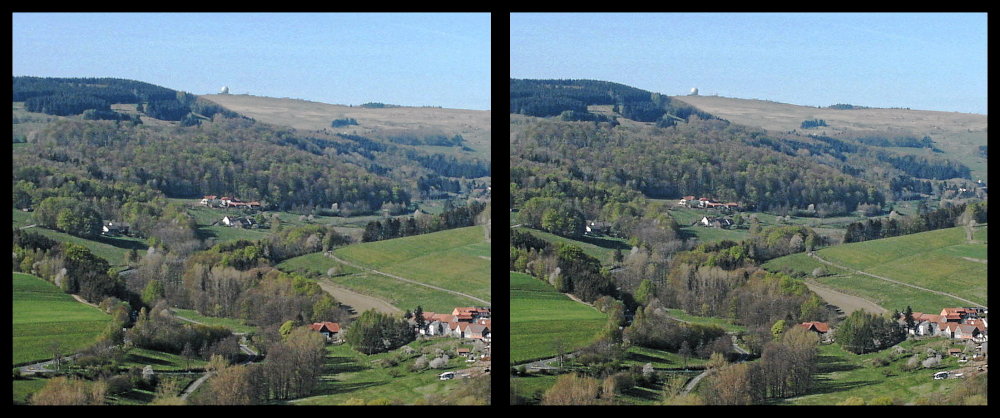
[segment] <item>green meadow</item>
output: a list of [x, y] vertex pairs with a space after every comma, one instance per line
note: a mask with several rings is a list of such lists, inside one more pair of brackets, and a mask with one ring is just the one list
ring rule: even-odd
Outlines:
[[[410, 405], [425, 402], [428, 398], [441, 397], [469, 382], [463, 379], [439, 380], [439, 373], [471, 367], [464, 359], [454, 354], [454, 348], [460, 345], [458, 339], [440, 338], [412, 342], [407, 345], [414, 350], [413, 354], [404, 354], [402, 349], [371, 355], [359, 353], [346, 344], [327, 346], [326, 364], [320, 386], [311, 396], [293, 401], [295, 405], [339, 405], [358, 400], [369, 402], [376, 400], [385, 400], [395, 405]], [[451, 357], [446, 367], [438, 369], [430, 368], [418, 371], [410, 370], [413, 364], [423, 351], [435, 352], [440, 348]], [[429, 354], [428, 358], [434, 358], [434, 354]]]
[[[974, 232], [975, 243], [967, 243], [964, 227], [956, 227], [884, 239], [827, 247], [816, 252], [820, 257], [836, 264], [917, 286], [954, 295], [986, 305], [987, 301], [987, 264], [968, 259], [987, 260], [987, 245], [978, 240], [986, 229], [985, 224]], [[910, 306], [916, 311], [935, 312], [946, 306], [962, 306], [968, 304], [954, 298], [849, 272], [815, 261], [803, 252], [771, 260], [762, 266], [768, 270], [783, 271], [810, 276], [815, 268], [822, 267], [828, 275], [816, 278], [817, 282], [832, 287], [845, 293], [866, 298], [889, 310], [900, 309]]]
[[285, 260], [274, 267], [283, 271], [290, 272], [296, 272], [308, 277], [322, 276], [326, 276], [332, 267], [339, 270], [338, 275], [360, 273], [359, 269], [338, 262], [321, 252], [317, 252], [300, 256]]
[[[921, 368], [906, 371], [905, 365], [912, 356], [924, 353], [929, 347], [943, 353], [948, 348], [961, 346], [939, 338], [908, 340], [891, 349], [859, 355], [845, 351], [837, 344], [823, 344], [819, 346], [818, 369], [813, 390], [807, 395], [777, 401], [778, 404], [795, 405], [834, 405], [852, 396], [868, 400], [879, 397], [890, 397], [899, 404], [913, 404], [936, 405], [939, 400], [963, 383], [960, 379], [933, 380], [934, 372], [953, 370], [962, 365], [953, 357], [945, 355], [940, 366], [932, 369]], [[885, 362], [874, 362], [880, 358]]]
[[526, 274], [510, 272], [510, 363], [515, 364], [555, 356], [558, 343], [566, 350], [575, 350], [594, 342], [608, 321], [606, 315], [587, 305], [574, 301], [545, 283]]
[[51, 345], [60, 344], [64, 355], [94, 343], [110, 322], [111, 317], [98, 309], [78, 302], [53, 284], [35, 276], [19, 273], [13, 273], [13, 304], [12, 308], [13, 364], [23, 364], [52, 358]]
[[[490, 277], [490, 266], [491, 260], [490, 243], [486, 241], [482, 226], [472, 226], [388, 240], [356, 244], [338, 248], [333, 252], [337, 257], [352, 263], [419, 282], [463, 293], [489, 301], [491, 296]], [[385, 278], [399, 292], [401, 281]], [[461, 305], [475, 305], [481, 303], [466, 297]], [[338, 284], [347, 284], [352, 281], [337, 279]], [[358, 283], [354, 282], [347, 285], [353, 290]], [[364, 283], [360, 283], [363, 287], [357, 291], [364, 293]]]
[[126, 264], [126, 255], [130, 249], [136, 249], [140, 254], [144, 254], [148, 246], [145, 240], [139, 238], [122, 236], [114, 237], [101, 236], [90, 239], [83, 238], [42, 227], [37, 226], [24, 230], [26, 231], [42, 235], [60, 242], [69, 242], [83, 246], [90, 250], [93, 254], [108, 261], [111, 266], [122, 266]]
[[526, 227], [515, 228], [523, 232], [527, 232], [537, 237], [553, 244], [558, 243], [571, 244], [581, 248], [584, 253], [598, 259], [604, 265], [611, 265], [613, 261], [613, 256], [616, 249], [622, 251], [623, 254], [628, 254], [631, 248], [627, 241], [623, 239], [605, 236], [599, 237], [592, 237], [588, 236], [575, 239], [568, 238]]
[[330, 281], [358, 293], [383, 300], [402, 311], [413, 310], [419, 306], [426, 312], [450, 313], [456, 306], [473, 306], [480, 303], [466, 297], [402, 281], [382, 275], [373, 273], [358, 273], [329, 278]]

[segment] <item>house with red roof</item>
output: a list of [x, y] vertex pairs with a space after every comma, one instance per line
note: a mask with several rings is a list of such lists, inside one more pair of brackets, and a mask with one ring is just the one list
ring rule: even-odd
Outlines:
[[809, 330], [817, 333], [822, 336], [828, 333], [830, 329], [828, 324], [824, 322], [804, 322], [799, 325], [802, 326]]
[[331, 322], [317, 322], [309, 325], [310, 330], [314, 331], [319, 332], [325, 336], [328, 341], [333, 341], [339, 339], [339, 334], [341, 330], [339, 323]]

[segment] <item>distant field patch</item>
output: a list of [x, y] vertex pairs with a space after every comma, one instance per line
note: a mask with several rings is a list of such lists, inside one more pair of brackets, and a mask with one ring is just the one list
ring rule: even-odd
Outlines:
[[[967, 243], [964, 227], [956, 227], [878, 240], [846, 244], [821, 249], [816, 253], [823, 259], [853, 269], [932, 290], [950, 294], [986, 305], [987, 301], [987, 264], [983, 262], [988, 256], [987, 245], [983, 243]], [[963, 306], [963, 302], [954, 298], [839, 269], [819, 262], [803, 252], [771, 260], [762, 266], [769, 270], [810, 275], [819, 266], [828, 276], [816, 278], [817, 282], [842, 292], [867, 299], [890, 311], [911, 306], [914, 310], [928, 312], [937, 311], [946, 306]]]
[[333, 283], [355, 292], [385, 301], [401, 311], [414, 310], [416, 306], [421, 306], [422, 310], [430, 312], [449, 313], [457, 306], [467, 306], [476, 302], [465, 297], [398, 280], [374, 273], [361, 273], [335, 277], [328, 279]]
[[54, 285], [38, 277], [20, 273], [13, 273], [13, 304], [12, 308], [13, 364], [20, 364], [52, 358], [50, 346], [55, 343], [61, 344], [65, 355], [94, 343], [110, 321], [110, 316], [93, 307], [80, 303]]
[[143, 239], [123, 236], [115, 237], [100, 236], [93, 239], [87, 239], [37, 226], [24, 230], [34, 233], [40, 234], [60, 242], [68, 242], [78, 244], [83, 246], [90, 250], [93, 254], [106, 260], [113, 266], [117, 266], [125, 265], [125, 259], [126, 255], [130, 249], [135, 249], [141, 253], [148, 248], [148, 244]]
[[626, 255], [631, 248], [624, 239], [605, 236], [597, 237], [586, 236], [575, 239], [568, 238], [526, 227], [518, 227], [517, 229], [523, 232], [527, 232], [550, 243], [558, 243], [569, 244], [577, 246], [586, 254], [596, 258], [604, 265], [608, 265], [612, 263], [615, 250], [619, 250]]
[[521, 273], [510, 272], [510, 364], [522, 363], [531, 360], [545, 358], [556, 355], [556, 343], [562, 344], [565, 350], [575, 350], [593, 342], [607, 321], [606, 315], [589, 306], [574, 301], [542, 281]]
[[[818, 254], [826, 260], [869, 273], [934, 290], [948, 293], [987, 305], [987, 264], [966, 260], [961, 257], [987, 258], [986, 244], [967, 244], [964, 228], [956, 227], [884, 239], [831, 247], [820, 250]], [[962, 302], [955, 300], [953, 304]]]
[[[490, 243], [485, 240], [482, 226], [472, 226], [401, 238], [346, 246], [333, 250], [336, 256], [352, 263], [409, 279], [474, 296], [489, 301], [491, 296], [490, 269]], [[467, 299], [464, 305], [476, 304], [475, 300]]]
[[298, 272], [308, 276], [321, 275], [326, 276], [331, 268], [336, 270], [340, 274], [352, 274], [360, 271], [356, 268], [342, 264], [325, 255], [321, 252], [317, 252], [288, 259], [276, 265], [279, 270], [290, 272]]

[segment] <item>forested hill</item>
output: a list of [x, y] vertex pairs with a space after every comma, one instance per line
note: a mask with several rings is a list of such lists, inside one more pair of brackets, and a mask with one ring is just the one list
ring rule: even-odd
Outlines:
[[[979, 197], [968, 166], [933, 149], [937, 142], [932, 138], [909, 138], [909, 131], [869, 132], [862, 136], [849, 132], [810, 129], [774, 131], [732, 123], [692, 108], [688, 113], [680, 100], [613, 83], [575, 80], [511, 80], [511, 208], [537, 209], [529, 202], [537, 197], [565, 202], [557, 213], [576, 213], [581, 219], [600, 219], [619, 225], [616, 233], [631, 237], [637, 219], [644, 217], [642, 199], [673, 199], [690, 195], [728, 202], [740, 202], [742, 207], [775, 213], [825, 217], [846, 215], [859, 209], [869, 216], [889, 213], [895, 201], [921, 199], [962, 199]], [[660, 118], [633, 118], [622, 111], [630, 103], [660, 110]], [[616, 123], [620, 117], [644, 123]], [[597, 118], [576, 118], [582, 111]], [[662, 123], [669, 118], [675, 123]]]
[[[375, 213], [381, 209], [394, 214], [412, 210], [411, 199], [440, 198], [470, 190], [485, 190], [491, 168], [490, 161], [459, 148], [465, 143], [459, 135], [443, 137], [437, 131], [415, 137], [421, 145], [412, 145], [396, 137], [326, 131], [301, 131], [248, 118], [198, 96], [137, 81], [107, 78], [58, 78], [14, 77], [13, 135], [15, 144], [14, 159], [15, 208], [32, 208], [51, 195], [40, 191], [58, 187], [79, 200], [108, 197], [95, 195], [97, 188], [135, 185], [174, 198], [189, 198], [207, 195], [234, 195], [247, 200], [258, 200], [272, 209], [308, 211], [334, 207], [344, 216]], [[120, 201], [104, 210], [105, 219], [115, 219], [113, 206], [121, 205]]]
[[643, 122], [655, 122], [660, 126], [669, 126], [679, 121], [686, 121], [693, 113], [706, 120], [710, 115], [682, 102], [673, 101], [667, 96], [612, 82], [589, 80], [544, 80], [510, 79], [510, 113], [541, 117], [558, 116], [565, 120], [612, 121], [607, 116], [590, 112], [587, 107], [593, 105], [611, 105], [615, 112], [628, 119]]
[[[12, 102], [23, 102], [27, 111], [59, 116], [82, 115], [84, 119], [125, 120], [140, 121], [136, 114], [142, 114], [160, 120], [179, 121], [184, 125], [194, 125], [221, 112], [228, 117], [236, 117], [236, 114], [188, 93], [138, 81], [114, 78], [49, 78], [21, 76], [13, 78]], [[111, 104], [137, 104], [136, 113], [121, 113], [111, 109]]]

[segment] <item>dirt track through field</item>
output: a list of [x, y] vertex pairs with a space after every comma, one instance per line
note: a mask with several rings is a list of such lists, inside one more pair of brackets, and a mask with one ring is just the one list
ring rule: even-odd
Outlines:
[[332, 252], [326, 252], [325, 255], [342, 264], [361, 270], [378, 274], [408, 283], [425, 287], [472, 299], [489, 307], [490, 301], [485, 300], [471, 295], [444, 288], [417, 281], [409, 279], [396, 275], [361, 266], [336, 257]]
[[908, 283], [902, 282], [881, 276], [850, 268], [833, 263], [822, 258], [813, 252], [809, 252], [808, 255], [820, 262], [837, 268], [846, 271], [875, 278], [898, 285], [906, 286], [927, 292], [951, 297], [971, 305], [969, 306], [979, 306], [986, 307], [983, 305], [955, 295], [922, 287]]
[[847, 315], [856, 310], [864, 310], [870, 313], [880, 314], [888, 311], [887, 310], [868, 300], [857, 296], [846, 294], [825, 286], [818, 283], [810, 279], [805, 281], [805, 283], [809, 289], [821, 297], [825, 302], [838, 307]]
[[349, 306], [355, 310], [354, 317], [361, 313], [370, 309], [374, 309], [379, 312], [393, 315], [402, 313], [402, 311], [384, 300], [352, 291], [341, 286], [337, 285], [328, 279], [317, 281], [321, 288], [332, 296], [341, 303]]

